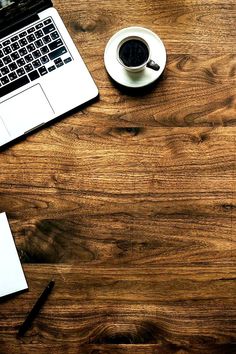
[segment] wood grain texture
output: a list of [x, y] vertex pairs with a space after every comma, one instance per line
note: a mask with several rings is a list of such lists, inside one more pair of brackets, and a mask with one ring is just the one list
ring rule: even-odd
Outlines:
[[[85, 116], [80, 117], [80, 125], [85, 125], [140, 126], [198, 126], [235, 125], [236, 89], [236, 58], [235, 53], [236, 39], [236, 5], [234, 0], [225, 2], [220, 1], [152, 0], [144, 0], [118, 2], [110, 1], [100, 1], [97, 7], [92, 0], [83, 2], [78, 8], [74, 3], [64, 1], [58, 1], [58, 8], [76, 44], [79, 48], [100, 89], [100, 101], [87, 110]], [[168, 59], [167, 68], [159, 81], [156, 89], [137, 98], [137, 94], [127, 95], [124, 89], [121, 94], [109, 80], [103, 64], [103, 56], [105, 45], [110, 38], [119, 28], [138, 25], [150, 28], [157, 33], [163, 40], [167, 49]]]
[[220, 350], [224, 347], [228, 350], [233, 350], [234, 344], [230, 343], [233, 339], [234, 332], [231, 324], [233, 300], [235, 289], [232, 269], [226, 267], [216, 273], [214, 267], [182, 267], [128, 268], [124, 268], [78, 267], [74, 265], [48, 265], [25, 265], [25, 269], [30, 288], [34, 290], [19, 296], [23, 300], [20, 308], [16, 308], [12, 317], [12, 300], [7, 301], [1, 310], [2, 320], [2, 331], [8, 345], [17, 346], [12, 335], [24, 318], [24, 314], [34, 301], [35, 294], [39, 294], [42, 286], [46, 284], [49, 275], [55, 279], [56, 283], [55, 289], [32, 329], [28, 333], [20, 342], [28, 344], [35, 344], [52, 345], [55, 341], [62, 345], [65, 339], [73, 344], [80, 343], [108, 345], [115, 344], [158, 344], [161, 349], [169, 349], [171, 353], [181, 349], [189, 349], [193, 347], [196, 352], [204, 351], [207, 342], [207, 350]]
[[[16, 353], [51, 354], [233, 354], [236, 350], [236, 197], [236, 4], [234, 0], [222, 1], [215, 0], [129, 1], [90, 0], [86, 1], [58, 0], [54, 2], [101, 91], [97, 102], [33, 134], [0, 152], [0, 211], [6, 211], [29, 285], [29, 291], [0, 301], [0, 354]], [[132, 25], [145, 26], [158, 33], [166, 45], [168, 56], [167, 68], [157, 84], [147, 89], [133, 92], [117, 87], [109, 78], [104, 68], [103, 59], [104, 48], [111, 35], [121, 28]], [[45, 306], [24, 338], [16, 339], [17, 329], [51, 277], [55, 279], [56, 285]]]
[[[231, 226], [236, 217], [233, 191], [235, 183], [235, 128], [197, 129], [190, 128], [132, 129], [78, 129], [67, 121], [66, 125], [74, 134], [69, 136], [65, 127], [58, 129], [54, 125], [50, 154], [44, 146], [44, 140], [38, 135], [38, 142], [31, 141], [28, 151], [24, 150], [24, 154], [6, 152], [2, 175], [2, 187], [1, 194], [2, 206], [14, 220], [12, 227], [15, 236], [19, 243], [22, 260], [26, 262], [71, 262], [79, 264], [86, 262], [98, 264], [124, 264], [157, 265], [161, 263], [168, 265], [170, 261], [179, 264], [187, 261], [182, 257], [188, 257], [188, 262], [196, 264], [207, 261], [232, 263], [235, 231]], [[72, 146], [69, 152], [63, 148], [68, 145]], [[27, 174], [23, 171], [22, 166], [27, 166]], [[8, 200], [10, 191], [12, 198]], [[219, 234], [221, 247], [219, 249]]]

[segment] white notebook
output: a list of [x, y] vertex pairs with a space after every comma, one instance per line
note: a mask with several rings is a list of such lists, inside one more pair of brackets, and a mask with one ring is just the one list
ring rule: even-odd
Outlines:
[[7, 218], [5, 213], [0, 213], [0, 297], [1, 297], [23, 290], [27, 289], [28, 287], [23, 271], [16, 248]]

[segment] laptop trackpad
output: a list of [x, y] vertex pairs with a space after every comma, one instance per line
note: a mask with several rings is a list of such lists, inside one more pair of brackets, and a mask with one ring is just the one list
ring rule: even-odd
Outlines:
[[21, 93], [16, 95], [0, 104], [0, 114], [7, 130], [11, 136], [15, 136], [23, 133], [47, 121], [53, 117], [53, 110], [49, 102], [40, 85], [36, 83], [36, 85], [26, 90]]

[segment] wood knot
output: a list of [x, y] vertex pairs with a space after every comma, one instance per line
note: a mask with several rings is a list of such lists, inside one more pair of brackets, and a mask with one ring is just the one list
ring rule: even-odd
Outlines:
[[235, 107], [236, 101], [235, 96], [229, 96], [225, 99], [224, 104], [224, 106], [230, 109]]
[[103, 330], [99, 333], [97, 337], [93, 339], [92, 344], [144, 344], [156, 342], [159, 337], [159, 332], [157, 328], [154, 324], [147, 321], [145, 321], [138, 324], [132, 324], [132, 323], [120, 325], [114, 325], [110, 324], [104, 326]]
[[225, 212], [228, 212], [233, 210], [234, 206], [233, 205], [229, 203], [230, 204], [223, 204], [222, 207]]
[[193, 57], [189, 55], [183, 54], [178, 57], [178, 61], [176, 65], [177, 69], [181, 71], [187, 71], [186, 67], [187, 67], [188, 64], [195, 60], [194, 57]]
[[205, 77], [206, 81], [210, 84], [215, 84], [217, 81], [217, 73], [215, 69], [216, 68], [209, 67], [211, 68], [204, 68], [203, 70], [203, 74]]
[[208, 139], [208, 135], [207, 134], [203, 134], [203, 133], [196, 136], [197, 135], [195, 135], [191, 137], [192, 142], [197, 144], [201, 144], [202, 143]]
[[123, 128], [117, 128], [116, 130], [119, 135], [133, 136], [137, 136], [141, 132], [141, 128], [137, 127], [125, 127]]
[[91, 21], [87, 23], [80, 23], [76, 21], [72, 21], [71, 24], [71, 28], [76, 32], [93, 32], [95, 30], [96, 26], [96, 22], [92, 21]]

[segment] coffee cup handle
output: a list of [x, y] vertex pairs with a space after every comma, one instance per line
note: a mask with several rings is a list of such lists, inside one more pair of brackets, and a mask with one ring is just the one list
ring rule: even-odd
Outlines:
[[149, 61], [146, 66], [149, 68], [154, 69], [152, 70], [158, 71], [160, 68], [160, 66], [152, 60], [149, 60]]

